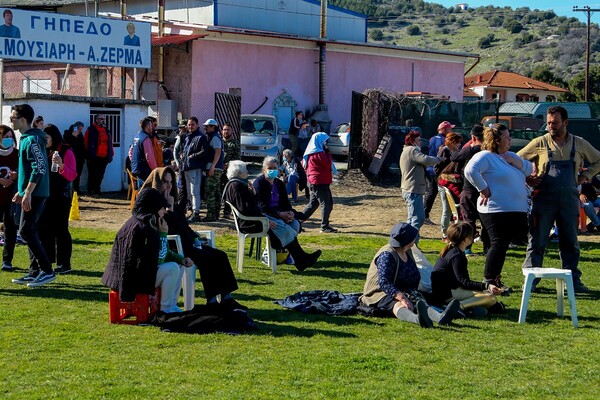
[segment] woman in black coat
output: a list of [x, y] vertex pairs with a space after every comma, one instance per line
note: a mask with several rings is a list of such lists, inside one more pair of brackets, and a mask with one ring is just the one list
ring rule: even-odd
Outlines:
[[177, 196], [177, 189], [174, 184], [176, 180], [175, 173], [171, 167], [160, 167], [153, 170], [143, 184], [142, 189], [151, 187], [159, 191], [167, 201], [169, 205], [165, 218], [169, 227], [169, 234], [175, 234], [180, 236], [182, 244], [184, 255], [190, 258], [198, 268], [206, 297], [209, 303], [215, 303], [220, 295], [220, 302], [231, 305], [234, 309], [247, 309], [231, 297], [231, 293], [238, 289], [237, 281], [226, 253], [218, 249], [214, 249], [206, 244], [200, 244], [198, 235], [191, 229], [183, 211], [178, 205]]

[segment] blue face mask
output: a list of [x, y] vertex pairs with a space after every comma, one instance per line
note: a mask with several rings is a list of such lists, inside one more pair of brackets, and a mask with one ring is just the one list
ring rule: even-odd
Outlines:
[[7, 149], [13, 146], [14, 144], [14, 139], [12, 138], [3, 138], [1, 144], [3, 148]]
[[274, 179], [278, 177], [279, 171], [277, 170], [267, 170], [266, 173], [267, 178], [272, 179]]

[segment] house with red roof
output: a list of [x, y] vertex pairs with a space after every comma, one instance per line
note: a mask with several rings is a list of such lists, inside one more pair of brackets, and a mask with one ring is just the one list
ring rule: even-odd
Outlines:
[[464, 79], [465, 93], [473, 92], [479, 96], [481, 100], [487, 101], [496, 100], [503, 102], [546, 102], [557, 101], [559, 94], [568, 93], [568, 90], [554, 85], [539, 81], [517, 73], [497, 70], [494, 70], [480, 74], [468, 76]]

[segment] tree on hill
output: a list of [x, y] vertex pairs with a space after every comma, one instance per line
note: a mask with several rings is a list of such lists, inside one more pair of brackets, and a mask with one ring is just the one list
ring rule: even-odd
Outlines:
[[[589, 92], [590, 94], [589, 101], [597, 102], [600, 101], [600, 66], [596, 65], [590, 67], [589, 84]], [[585, 97], [584, 93], [585, 89], [585, 71], [583, 71], [573, 77], [569, 82], [569, 86], [570, 90], [576, 97], [577, 101], [584, 101]]]
[[419, 26], [415, 25], [411, 25], [406, 28], [408, 34], [412, 36], [419, 35], [421, 32]]
[[520, 33], [523, 29], [523, 25], [519, 22], [516, 20], [512, 19], [510, 20], [505, 20], [503, 27], [504, 28], [508, 31], [513, 34]]
[[379, 41], [383, 40], [384, 36], [383, 31], [380, 29], [374, 29], [370, 31], [369, 34], [370, 39], [371, 39], [375, 41]]

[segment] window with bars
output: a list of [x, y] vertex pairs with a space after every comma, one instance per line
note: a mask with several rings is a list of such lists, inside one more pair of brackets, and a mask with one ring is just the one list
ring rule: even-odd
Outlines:
[[112, 109], [93, 109], [90, 113], [90, 125], [94, 123], [95, 117], [99, 114], [104, 114], [106, 117], [106, 125], [107, 129], [111, 132], [114, 147], [121, 147], [121, 111]]

